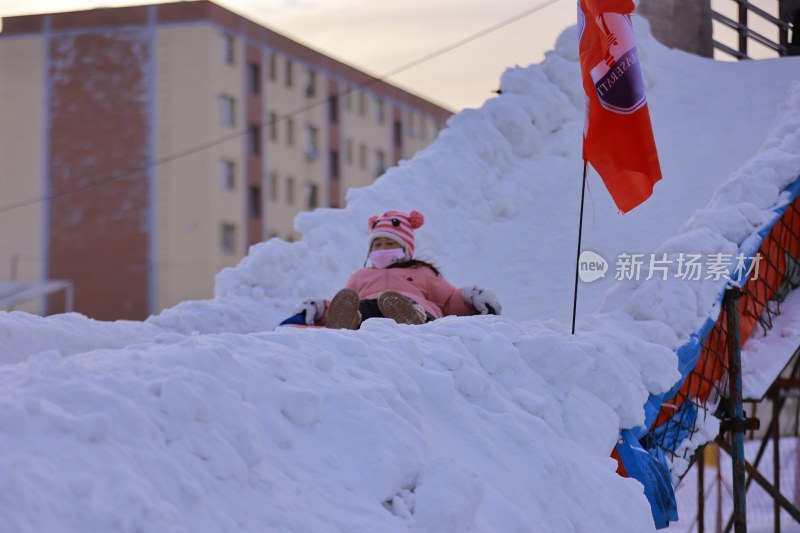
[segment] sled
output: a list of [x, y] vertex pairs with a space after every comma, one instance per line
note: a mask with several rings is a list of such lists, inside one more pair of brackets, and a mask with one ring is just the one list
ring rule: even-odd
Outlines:
[[[325, 328], [325, 326], [317, 325], [310, 325], [306, 324], [305, 315], [305, 311], [301, 311], [284, 320], [277, 326], [278, 328], [283, 327], [310, 328]], [[497, 315], [495, 309], [488, 305], [487, 306], [489, 315]]]

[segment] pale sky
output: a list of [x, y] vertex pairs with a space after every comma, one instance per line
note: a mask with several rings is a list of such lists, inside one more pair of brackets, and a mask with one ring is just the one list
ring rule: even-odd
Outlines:
[[[543, 0], [366, 0], [213, 0], [218, 4], [319, 51], [378, 77], [548, 1]], [[541, 61], [563, 29], [575, 23], [576, 0], [556, 0], [551, 5], [452, 51], [391, 77], [388, 81], [454, 111], [469, 107], [478, 107], [498, 89], [500, 76], [507, 67], [530, 65]], [[162, 2], [116, 0], [0, 0], [0, 16], [66, 11]]]
[[[458, 42], [540, 5], [548, 4], [540, 10], [460, 47], [389, 78], [388, 81], [454, 111], [469, 107], [480, 107], [498, 87], [501, 73], [509, 67], [530, 65], [542, 61], [545, 52], [552, 49], [559, 34], [576, 21], [576, 0], [211, 0], [233, 11], [284, 35], [375, 76], [380, 77], [427, 55]], [[152, 0], [0, 0], [0, 17], [27, 14], [77, 10], [164, 2]], [[714, 9], [736, 19], [734, 0], [711, 0]], [[734, 47], [736, 35], [732, 30], [715, 25], [715, 38]], [[762, 50], [751, 40], [751, 56], [756, 57], [775, 57], [773, 52]], [[750, 0], [767, 11], [776, 11], [774, 0]], [[761, 31], [771, 37], [771, 25]], [[760, 19], [753, 17], [757, 30]]]

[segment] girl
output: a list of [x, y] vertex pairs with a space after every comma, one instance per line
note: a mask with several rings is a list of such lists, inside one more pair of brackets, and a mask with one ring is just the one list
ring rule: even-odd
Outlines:
[[370, 237], [369, 253], [365, 266], [352, 274], [344, 287], [328, 302], [321, 300], [306, 300], [296, 315], [282, 324], [298, 323], [297, 318], [304, 317], [305, 324], [341, 329], [358, 329], [362, 321], [374, 317], [390, 318], [401, 324], [420, 324], [447, 315], [499, 314], [502, 308], [494, 292], [472, 286], [456, 288], [444, 279], [433, 264], [414, 258], [414, 230], [424, 225], [424, 216], [419, 212], [389, 211], [380, 216], [374, 216], [369, 219]]

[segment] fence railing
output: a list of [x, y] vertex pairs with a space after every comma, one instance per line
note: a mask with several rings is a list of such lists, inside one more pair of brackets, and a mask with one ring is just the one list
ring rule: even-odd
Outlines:
[[[715, 49], [738, 59], [750, 59], [749, 42], [755, 42], [774, 52], [778, 56], [796, 55], [800, 54], [800, 43], [797, 34], [800, 24], [800, 13], [788, 13], [783, 7], [783, 2], [779, 0], [775, 2], [776, 8], [776, 14], [770, 13], [746, 0], [730, 0], [737, 5], [736, 20], [716, 11], [712, 11], [712, 20], [724, 26], [733, 30], [738, 34], [735, 48], [725, 44], [714, 38], [713, 45]], [[777, 38], [767, 36], [754, 30], [754, 23], [775, 30], [774, 34]], [[792, 42], [790, 45], [789, 36], [792, 31]]]
[[[740, 349], [757, 328], [761, 328], [765, 334], [772, 329], [775, 317], [781, 313], [781, 306], [790, 292], [800, 286], [800, 176], [794, 183], [785, 189], [780, 206], [773, 208], [773, 218], [741, 246], [742, 255], [752, 259], [750, 264], [730, 281], [717, 301], [719, 314], [707, 320], [688, 342], [677, 350], [682, 379], [666, 394], [651, 397], [645, 406], [648, 429], [637, 442], [657, 466], [650, 466], [650, 494], [646, 483], [645, 488], [659, 528], [678, 517], [665, 480], [659, 480], [658, 469], [668, 470], [674, 484], [681, 480], [704, 445], [727, 434], [733, 455], [734, 471], [734, 524], [737, 532], [746, 530], [744, 472], [748, 465], [744, 458], [743, 438], [746, 430], [756, 428], [757, 420], [743, 417]], [[800, 510], [789, 503], [784, 508], [800, 518]], [[648, 473], [637, 472], [636, 478], [648, 480]], [[618, 445], [617, 450], [621, 457], [624, 447]], [[776, 503], [781, 499], [776, 488]]]
[[[691, 369], [680, 384], [664, 397], [659, 413], [645, 436], [640, 440], [646, 449], [661, 451], [671, 465], [673, 477], [680, 478], [688, 467], [697, 448], [705, 443], [698, 435], [714, 419], [723, 419], [733, 414], [727, 412], [729, 392], [728, 376], [730, 345], [728, 306], [722, 305], [723, 295], [720, 295], [720, 312], [716, 320], [708, 322], [697, 334], [697, 342], [678, 352], [682, 368]], [[739, 301], [739, 332], [742, 346], [757, 326], [767, 333], [772, 327], [774, 317], [780, 314], [782, 303], [790, 291], [800, 286], [800, 179], [787, 189], [790, 198], [785, 206], [776, 212], [777, 217], [771, 226], [765, 227], [760, 233], [761, 238], [751, 256], [761, 258], [748, 278], [741, 286], [741, 297]]]

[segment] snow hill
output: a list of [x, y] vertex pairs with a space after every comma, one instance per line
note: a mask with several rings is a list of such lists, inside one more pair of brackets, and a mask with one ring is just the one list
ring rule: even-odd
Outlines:
[[[142, 322], [100, 323], [76, 314], [42, 318], [18, 312], [0, 314], [0, 523], [13, 532], [155, 531], [160, 532], [274, 531], [281, 532], [484, 532], [653, 531], [649, 508], [638, 482], [617, 476], [609, 455], [620, 429], [641, 425], [647, 395], [666, 391], [678, 377], [673, 351], [711, 314], [718, 285], [619, 283], [603, 305], [618, 253], [656, 253], [664, 242], [672, 253], [679, 244], [699, 253], [734, 247], [762, 222], [784, 184], [800, 173], [800, 58], [723, 64], [667, 49], [654, 41], [645, 22], [637, 19], [636, 32], [664, 175], [651, 199], [628, 215], [619, 216], [597, 176], [591, 176], [583, 248], [596, 251], [612, 264], [605, 280], [581, 285], [577, 335], [569, 333], [581, 178], [580, 143], [583, 113], [575, 27], [565, 30], [542, 64], [508, 69], [501, 81], [503, 94], [455, 116], [429, 149], [391, 169], [371, 187], [350, 192], [345, 210], [320, 209], [296, 219], [304, 239], [292, 244], [274, 240], [254, 246], [238, 266], [219, 273], [213, 300], [186, 302]], [[417, 233], [418, 255], [432, 258], [454, 285], [478, 284], [495, 290], [503, 303], [503, 317], [445, 318], [423, 326], [399, 326], [387, 320], [368, 320], [359, 331], [273, 329], [303, 298], [330, 297], [365, 259], [368, 217], [388, 209], [423, 211], [427, 222]]]

